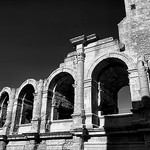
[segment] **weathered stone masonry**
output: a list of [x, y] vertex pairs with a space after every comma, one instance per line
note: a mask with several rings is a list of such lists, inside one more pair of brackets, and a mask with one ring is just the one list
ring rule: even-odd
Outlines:
[[[100, 40], [95, 34], [86, 36], [84, 35], [69, 39], [75, 51], [71, 52], [67, 56], [57, 69], [52, 72], [48, 78], [37, 81], [33, 79], [28, 79], [17, 89], [6, 87], [1, 90], [0, 95], [0, 150], [15, 150], [61, 150], [65, 149], [74, 150], [97, 150], [101, 149], [106, 150], [134, 150], [148, 150], [150, 147], [150, 71], [150, 0], [125, 0], [126, 17], [118, 24], [119, 34], [119, 40], [115, 40], [111, 37]], [[121, 113], [121, 108], [119, 108], [119, 101], [118, 94], [121, 89], [127, 86], [130, 88], [131, 102], [128, 106], [128, 111]]]

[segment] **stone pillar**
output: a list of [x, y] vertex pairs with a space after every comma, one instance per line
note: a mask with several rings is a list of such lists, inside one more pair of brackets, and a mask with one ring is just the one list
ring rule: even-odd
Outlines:
[[133, 102], [137, 101], [141, 101], [140, 90], [140, 86], [138, 72], [136, 69], [131, 69], [133, 70], [128, 70], [129, 74], [129, 82], [131, 97], [131, 101]]
[[77, 55], [77, 64], [76, 68], [77, 72], [76, 79], [75, 83], [76, 83], [75, 91], [75, 95], [74, 112], [72, 116], [73, 118], [73, 130], [75, 137], [74, 135], [73, 142], [73, 150], [83, 150], [84, 148], [84, 141], [82, 137], [83, 132], [82, 133], [81, 131], [77, 137], [76, 131], [77, 132], [78, 132], [77, 130], [82, 128], [82, 131], [83, 131], [83, 128], [85, 128], [85, 119], [84, 100], [84, 65], [85, 57], [84, 46], [88, 45], [91, 42], [93, 42], [97, 40], [98, 39], [95, 34], [84, 37], [84, 35], [74, 38], [70, 40], [73, 45], [76, 49]]
[[43, 80], [39, 80], [39, 82], [37, 86], [37, 93], [35, 93], [34, 103], [33, 110], [32, 123], [32, 127], [30, 133], [34, 133], [39, 132], [41, 119], [41, 114], [42, 100], [43, 83]]
[[144, 65], [144, 61], [140, 60], [138, 62], [138, 67], [137, 65], [138, 69], [138, 73], [140, 85], [141, 95], [141, 97], [145, 96], [149, 96], [149, 86], [148, 82], [147, 71]]
[[51, 112], [50, 117], [51, 121], [50, 119], [51, 123], [53, 120], [57, 120], [58, 119], [57, 110], [55, 109], [54, 96], [52, 99]]
[[[74, 105], [74, 112], [72, 116], [73, 118], [73, 130], [79, 128], [83, 128], [83, 124], [85, 124], [85, 118], [84, 101], [84, 61], [85, 57], [84, 48], [85, 37], [84, 35], [73, 39], [71, 39], [72, 45], [73, 43], [76, 47], [77, 55], [77, 70], [75, 90], [76, 93]], [[82, 138], [83, 137], [80, 137], [74, 136], [73, 142], [74, 140], [73, 146], [73, 150], [82, 150], [83, 148], [84, 142]]]
[[[74, 125], [72, 125], [76, 128], [82, 128], [82, 123], [83, 125], [85, 123], [84, 118], [85, 114], [84, 107], [84, 61], [85, 57], [84, 50], [84, 41], [85, 37], [84, 36], [80, 36], [80, 37], [72, 39], [72, 41], [71, 42], [76, 45], [77, 57], [77, 68], [76, 85], [76, 97], [74, 107], [74, 114], [72, 115], [73, 117]], [[76, 43], [76, 40], [78, 40], [78, 43]]]
[[[85, 57], [83, 44], [82, 43], [81, 48], [78, 52], [77, 50], [77, 94], [76, 92], [77, 96], [76, 94], [77, 98], [77, 105], [79, 109], [76, 110], [76, 112], [80, 111], [81, 113], [81, 118], [82, 116], [83, 118], [82, 114], [83, 115], [85, 114], [84, 109], [84, 61]], [[81, 123], [84, 124], [84, 122]], [[83, 119], [82, 120], [83, 122]]]
[[[100, 106], [101, 98], [101, 94], [102, 90], [100, 86], [100, 82], [98, 82], [98, 99], [97, 97], [98, 101], [98, 108]], [[98, 110], [98, 116], [101, 117], [102, 113], [101, 115], [101, 110]]]
[[84, 104], [85, 102], [84, 107], [86, 115], [86, 123], [85, 123], [87, 128], [99, 127], [98, 126], [98, 109], [97, 109], [99, 105], [98, 104], [99, 101], [97, 97], [98, 92], [97, 89], [97, 84], [94, 80], [90, 79], [86, 79], [88, 80], [84, 80]]
[[135, 117], [134, 117], [137, 121], [137, 117], [138, 119], [139, 117], [138, 113], [135, 113], [135, 109], [136, 110], [140, 107], [141, 103], [141, 96], [140, 87], [140, 83], [139, 79], [138, 70], [136, 69], [130, 69], [132, 70], [128, 70], [129, 76], [129, 82], [131, 97], [132, 105], [131, 112], [133, 112]]
[[91, 95], [92, 91], [92, 83], [91, 79], [87, 79], [89, 80], [85, 80], [84, 83], [84, 97], [85, 107], [84, 107], [86, 114], [86, 123], [85, 123], [88, 128], [92, 128], [93, 124], [93, 119], [92, 115], [93, 117], [92, 107], [92, 103], [91, 98], [92, 100], [92, 93]]
[[9, 134], [10, 127], [12, 119], [12, 115], [14, 103], [15, 95], [15, 89], [11, 89], [9, 100], [8, 104], [7, 111], [6, 121], [3, 128], [3, 135], [5, 135]]
[[47, 80], [45, 80], [44, 83], [43, 95], [42, 100], [41, 116], [41, 121], [40, 132], [43, 133], [47, 132], [48, 131], [49, 133], [51, 121], [51, 112], [52, 102], [53, 92], [47, 89], [46, 88]]
[[[19, 117], [16, 121], [17, 111], [17, 106], [19, 105], [18, 102], [18, 98], [15, 97], [14, 102], [14, 104], [12, 112], [12, 118], [10, 130], [10, 134], [14, 134], [12, 133], [17, 132], [19, 125], [20, 115], [18, 114]], [[21, 106], [20, 105], [20, 107], [21, 107]]]
[[43, 92], [42, 102], [41, 115], [41, 122], [40, 131], [41, 133], [45, 133], [46, 131], [46, 117], [47, 113], [46, 115], [47, 103], [47, 93], [48, 93], [45, 89]]

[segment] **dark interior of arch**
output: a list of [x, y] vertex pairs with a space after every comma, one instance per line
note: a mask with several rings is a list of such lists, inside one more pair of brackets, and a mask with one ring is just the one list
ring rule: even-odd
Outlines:
[[53, 119], [55, 120], [64, 119], [68, 119], [72, 118], [71, 115], [72, 113], [73, 115], [74, 103], [74, 86], [73, 88], [74, 81], [73, 77], [68, 73], [64, 72], [59, 74], [52, 80], [52, 81], [49, 87], [53, 92], [53, 98], [52, 98], [54, 109], [54, 114]]
[[6, 120], [7, 110], [9, 98], [9, 96], [7, 92], [3, 92], [0, 98], [0, 106], [1, 112], [0, 110], [1, 115], [0, 118], [1, 116], [0, 121], [0, 128], [4, 126], [2, 125], [4, 125]]
[[[128, 73], [127, 69], [127, 65], [121, 60], [117, 58], [108, 58], [99, 63], [95, 68], [92, 75], [92, 79], [93, 79], [96, 84], [97, 82], [97, 88], [93, 89], [93, 93], [97, 94], [97, 97], [95, 97], [94, 100], [95, 101], [99, 100], [98, 101], [100, 102], [97, 102], [98, 106], [98, 111], [102, 111], [101, 112], [102, 115], [113, 114], [117, 114], [118, 112], [118, 101], [117, 103], [118, 97], [118, 93], [121, 88], [129, 85]], [[97, 100], [95, 99], [97, 98]]]
[[17, 108], [16, 119], [18, 120], [17, 122], [19, 125], [20, 119], [21, 117], [21, 124], [26, 124], [31, 123], [32, 115], [33, 108], [34, 94], [35, 91], [33, 86], [30, 84], [29, 84], [25, 86], [21, 91], [18, 98], [18, 104]]

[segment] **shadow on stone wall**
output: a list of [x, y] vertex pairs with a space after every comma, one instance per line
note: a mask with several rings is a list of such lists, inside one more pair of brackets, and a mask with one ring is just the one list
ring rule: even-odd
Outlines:
[[139, 150], [146, 150], [150, 148], [148, 142], [149, 144], [150, 138], [150, 97], [146, 96], [144, 96], [143, 98], [142, 96], [142, 101], [135, 102], [133, 105], [133, 109], [131, 110], [133, 113], [134, 114], [129, 114], [111, 115], [105, 116], [105, 122], [104, 127], [107, 137], [107, 150], [134, 150], [132, 149]]

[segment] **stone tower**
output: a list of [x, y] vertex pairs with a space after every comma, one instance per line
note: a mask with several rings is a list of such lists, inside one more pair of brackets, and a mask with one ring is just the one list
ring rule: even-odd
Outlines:
[[[149, 97], [149, 85], [148, 80], [150, 79], [147, 79], [149, 70], [150, 48], [150, 1], [148, 0], [124, 0], [125, 4], [126, 16], [118, 25], [120, 42], [125, 46], [125, 52], [123, 53], [128, 53], [128, 55], [132, 56], [132, 59], [136, 62], [139, 79], [140, 87], [140, 94], [139, 98], [135, 96], [131, 96], [133, 101], [138, 99], [142, 96], [148, 95]], [[131, 93], [137, 93], [132, 88], [132, 86], [130, 86], [131, 90]], [[143, 72], [141, 73], [142, 68], [143, 68]], [[135, 86], [138, 87], [138, 85]]]
[[149, 43], [150, 37], [150, 1], [148, 0], [125, 0], [125, 4], [126, 16], [121, 22], [119, 25], [119, 35], [121, 42], [125, 44], [126, 48], [126, 51], [129, 51], [131, 55], [132, 54], [137, 54], [137, 56], [141, 56], [142, 54], [146, 54], [146, 55], [150, 53], [149, 48], [150, 50], [150, 41]]

